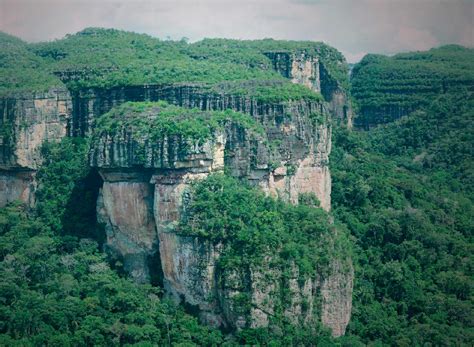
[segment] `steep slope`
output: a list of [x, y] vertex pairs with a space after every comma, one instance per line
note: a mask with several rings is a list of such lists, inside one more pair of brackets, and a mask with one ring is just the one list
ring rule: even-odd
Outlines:
[[[27, 45], [19, 40], [5, 35], [4, 66], [15, 79], [29, 73], [34, 79], [21, 79], [12, 84], [6, 79], [5, 90], [9, 91], [0, 100], [0, 135], [2, 182], [16, 187], [6, 196], [2, 197], [2, 204], [19, 198], [34, 205], [34, 172], [41, 163], [39, 148], [43, 140], [56, 141], [65, 136], [86, 136], [94, 119], [107, 112], [113, 107], [127, 101], [165, 101], [186, 107], [196, 107], [206, 110], [232, 109], [252, 114], [263, 114], [274, 105], [293, 100], [324, 100], [333, 117], [349, 124], [351, 119], [350, 107], [343, 88], [347, 85], [346, 67], [342, 55], [332, 48], [320, 43], [265, 40], [261, 41], [207, 40], [191, 45], [181, 42], [161, 41], [148, 36], [116, 30], [92, 28], [53, 42]], [[280, 70], [270, 58], [272, 50], [279, 50], [278, 56], [284, 58], [291, 68], [291, 72]], [[30, 73], [33, 67], [40, 75]], [[66, 89], [56, 76], [65, 82]]]
[[0, 206], [19, 199], [26, 202], [30, 205], [34, 205], [35, 177], [35, 171], [41, 163], [40, 148], [44, 140], [58, 140], [66, 135], [66, 125], [71, 106], [69, 94], [64, 85], [60, 80], [48, 71], [46, 62], [28, 50], [28, 46], [25, 42], [0, 32], [0, 44], [2, 48], [0, 55], [0, 75], [2, 79], [0, 85], [0, 188], [2, 192], [0, 196]]

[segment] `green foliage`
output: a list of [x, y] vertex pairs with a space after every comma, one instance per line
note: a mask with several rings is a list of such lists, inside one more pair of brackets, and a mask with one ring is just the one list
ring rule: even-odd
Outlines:
[[7, 146], [12, 146], [14, 142], [14, 135], [15, 137], [14, 131], [14, 127], [13, 123], [9, 120], [2, 120], [2, 122], [0, 125], [0, 138], [2, 138], [2, 145]]
[[189, 46], [189, 51], [191, 56], [196, 59], [202, 60], [225, 61], [229, 60], [235, 63], [239, 63], [252, 68], [258, 67], [262, 69], [271, 71], [271, 63], [269, 59], [265, 57], [263, 53], [274, 52], [283, 52], [292, 53], [297, 52], [320, 57], [320, 61], [323, 63], [331, 77], [339, 83], [343, 88], [348, 88], [348, 71], [344, 56], [337, 50], [321, 42], [303, 41], [289, 41], [269, 39], [257, 40], [250, 40], [210, 39], [205, 39]]
[[312, 112], [309, 116], [311, 121], [314, 126], [318, 126], [326, 124], [328, 121], [324, 115], [318, 112]]
[[298, 84], [289, 83], [285, 80], [269, 80], [267, 81], [251, 80], [250, 81], [238, 82], [229, 82], [216, 84], [211, 90], [217, 93], [225, 93], [251, 97], [259, 101], [267, 103], [275, 103], [283, 101], [302, 100], [323, 101], [322, 95], [313, 91], [306, 87]]
[[35, 210], [38, 220], [49, 227], [56, 233], [70, 234], [79, 237], [92, 237], [96, 239], [101, 239], [101, 229], [96, 223], [96, 214], [95, 207], [98, 189], [101, 183], [97, 173], [90, 169], [87, 158], [89, 146], [88, 141], [82, 138], [65, 138], [59, 143], [44, 143], [42, 149], [43, 163], [37, 174], [38, 185]]
[[189, 45], [185, 40], [177, 41], [164, 41], [145, 35], [111, 29], [88, 28], [74, 35], [68, 35], [63, 39], [45, 43], [27, 44], [13, 37], [3, 34], [0, 38], [5, 47], [0, 54], [0, 66], [6, 79], [1, 85], [0, 94], [28, 90], [32, 91], [45, 90], [53, 86], [62, 85], [58, 77], [72, 90], [96, 87], [107, 88], [121, 86], [152, 84], [193, 83], [221, 92], [222, 88], [232, 93], [248, 95], [264, 102], [276, 102], [299, 99], [321, 100], [321, 95], [299, 85], [293, 84], [273, 69], [271, 60], [263, 53], [270, 51], [299, 52], [315, 55], [324, 63], [332, 78], [342, 85], [348, 86], [347, 69], [343, 56], [336, 50], [322, 43], [266, 40], [251, 41], [208, 39]]
[[[245, 274], [257, 271], [270, 277], [269, 282], [280, 282], [282, 293], [274, 293], [271, 300], [277, 305], [274, 324], [283, 327], [290, 324], [283, 313], [289, 299], [286, 282], [294, 272], [294, 266], [298, 271], [299, 279], [304, 280], [318, 276], [327, 276], [330, 261], [334, 258], [345, 259], [350, 256], [351, 247], [344, 229], [340, 226], [330, 224], [327, 214], [324, 210], [307, 205], [294, 205], [265, 196], [263, 192], [247, 186], [236, 179], [220, 174], [215, 174], [202, 181], [195, 183], [191, 191], [192, 199], [186, 207], [186, 217], [182, 222], [178, 230], [181, 234], [200, 237], [213, 243], [223, 245], [222, 253], [217, 263], [218, 271], [224, 274], [222, 278], [226, 280], [225, 274], [239, 274], [245, 283]], [[234, 298], [234, 308], [244, 315], [249, 315], [251, 304], [248, 294]], [[305, 333], [315, 336], [322, 333], [321, 326], [314, 330], [309, 329]], [[259, 332], [246, 331], [252, 335]]]
[[165, 137], [180, 136], [185, 139], [196, 140], [202, 143], [210, 139], [215, 131], [223, 129], [226, 123], [233, 122], [244, 128], [251, 130], [262, 135], [264, 131], [261, 125], [254, 120], [251, 116], [230, 110], [220, 111], [202, 111], [196, 108], [192, 109], [184, 108], [168, 104], [163, 101], [158, 102], [128, 102], [120, 105], [97, 119], [94, 126], [94, 132], [98, 137], [107, 134], [112, 136], [125, 130], [131, 132], [133, 138], [140, 139], [148, 139], [152, 141], [162, 140]]
[[332, 200], [334, 216], [348, 226], [356, 241], [357, 266], [352, 318], [349, 327], [349, 334], [357, 335], [366, 343], [375, 341], [382, 344], [406, 346], [421, 345], [469, 345], [474, 338], [472, 292], [474, 286], [473, 277], [473, 177], [474, 109], [472, 93], [453, 94], [443, 94], [430, 101], [425, 101], [428, 105], [396, 122], [364, 132], [350, 132], [338, 128], [334, 135], [334, 146], [330, 162], [333, 181]]
[[228, 245], [233, 256], [240, 257], [239, 264], [251, 264], [260, 262], [264, 254], [276, 254], [280, 251], [285, 258], [294, 260], [298, 264], [309, 262], [311, 266], [307, 272], [316, 274], [316, 265], [321, 266], [321, 258], [328, 257], [327, 253], [318, 258], [317, 254], [325, 251], [321, 249], [321, 240], [331, 235], [335, 227], [329, 224], [326, 212], [322, 210], [303, 205], [292, 205], [266, 196], [261, 192], [249, 187], [235, 179], [221, 174], [215, 174], [204, 180], [195, 184], [192, 190], [192, 199], [186, 210], [187, 217], [181, 226], [180, 232], [187, 235], [193, 235], [210, 240], [215, 243], [224, 242]]
[[12, 205], [0, 211], [0, 275], [2, 279], [0, 287], [0, 298], [2, 305], [0, 311], [0, 344], [12, 346], [39, 345], [68, 346], [100, 346], [141, 344], [160, 345], [214, 346], [223, 342], [220, 332], [199, 325], [196, 320], [171, 303], [160, 299], [160, 290], [147, 285], [139, 285], [118, 276], [109, 266], [103, 254], [98, 252], [97, 244], [87, 239], [76, 241], [54, 235], [49, 227], [39, 220], [28, 217], [22, 206]]
[[419, 108], [428, 106], [431, 100], [435, 98], [440, 94], [454, 94], [467, 90], [474, 91], [474, 49], [452, 45], [421, 52], [398, 54], [392, 57], [377, 55], [367, 55], [360, 63], [356, 64], [352, 72], [352, 93], [361, 113], [356, 120], [356, 124], [367, 128], [377, 124], [390, 122]]
[[56, 77], [48, 72], [44, 61], [28, 50], [28, 47], [26, 43], [10, 35], [0, 32], [0, 45], [2, 48], [0, 51], [0, 74], [1, 78], [0, 87], [0, 97], [11, 96], [14, 92], [37, 91], [45, 91], [53, 87], [57, 87], [64, 86], [62, 82]]
[[301, 193], [300, 195], [299, 193], [298, 200], [299, 204], [302, 205], [313, 207], [320, 207], [320, 202], [316, 195], [313, 193]]

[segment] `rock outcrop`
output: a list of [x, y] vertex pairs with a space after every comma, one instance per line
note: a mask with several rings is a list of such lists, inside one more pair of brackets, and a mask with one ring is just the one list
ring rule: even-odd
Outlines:
[[317, 92], [321, 92], [320, 70], [320, 66], [318, 57], [312, 56], [304, 52], [291, 53], [284, 51], [282, 52], [268, 52], [264, 54], [273, 62], [273, 68], [285, 77], [290, 79], [294, 83], [303, 85]]
[[268, 52], [264, 54], [270, 58], [273, 64], [273, 68], [283, 76], [289, 79], [294, 83], [303, 85], [317, 92], [322, 94], [325, 100], [328, 104], [328, 109], [334, 119], [337, 119], [348, 127], [352, 127], [353, 117], [352, 105], [346, 91], [335, 78], [331, 75], [326, 67], [320, 63], [318, 57], [311, 55], [304, 51], [294, 52], [282, 51], [284, 52]]
[[0, 99], [0, 183], [4, 188], [0, 197], [0, 206], [4, 206], [7, 202], [18, 200], [25, 202], [31, 206], [34, 204], [35, 174], [42, 161], [40, 149], [44, 141], [57, 141], [67, 135], [67, 125], [72, 113], [72, 104], [69, 91], [60, 89], [52, 89], [47, 92], [39, 93], [23, 93], [12, 97]]

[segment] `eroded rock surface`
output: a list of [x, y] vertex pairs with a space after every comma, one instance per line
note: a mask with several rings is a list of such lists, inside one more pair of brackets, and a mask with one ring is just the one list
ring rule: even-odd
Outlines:
[[11, 202], [17, 201], [21, 201], [25, 203], [29, 206], [34, 206], [34, 192], [36, 188], [35, 171], [22, 171], [0, 170], [0, 208]]
[[98, 220], [104, 224], [107, 238], [106, 246], [109, 252], [123, 261], [124, 269], [138, 282], [150, 282], [149, 262], [158, 248], [158, 240], [155, 222], [153, 216], [153, 187], [149, 182], [149, 178], [146, 174], [134, 173], [124, 174], [102, 171], [101, 174], [105, 182], [99, 194], [97, 208]]
[[333, 118], [337, 119], [348, 127], [352, 127], [353, 117], [352, 105], [346, 91], [333, 76], [330, 75], [324, 64], [320, 64], [318, 57], [314, 56], [305, 52], [285, 52], [272, 52], [264, 53], [273, 61], [273, 68], [283, 76], [290, 79], [294, 83], [300, 84], [322, 94], [328, 104], [328, 108]]

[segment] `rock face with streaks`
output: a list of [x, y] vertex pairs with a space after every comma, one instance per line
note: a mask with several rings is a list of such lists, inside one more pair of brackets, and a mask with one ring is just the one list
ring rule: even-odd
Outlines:
[[300, 84], [322, 94], [325, 100], [328, 104], [328, 109], [334, 119], [338, 119], [343, 124], [350, 128], [353, 122], [353, 113], [351, 103], [346, 91], [334, 77], [330, 75], [324, 64], [320, 64], [318, 57], [314, 56], [303, 51], [299, 52], [292, 52], [284, 51], [282, 52], [268, 52], [264, 54], [270, 58], [273, 64], [273, 68], [283, 76], [290, 79], [294, 83]]
[[44, 141], [57, 141], [67, 135], [67, 125], [72, 112], [72, 104], [69, 91], [60, 89], [52, 89], [47, 92], [39, 93], [22, 93], [12, 97], [0, 99], [0, 186], [4, 187], [0, 196], [0, 206], [4, 206], [8, 202], [20, 200], [32, 206], [34, 202], [35, 180], [35, 173], [42, 161], [40, 150]]
[[329, 276], [322, 281], [321, 288], [322, 301], [321, 312], [321, 320], [323, 324], [331, 329], [333, 336], [341, 336], [345, 334], [345, 331], [350, 319], [352, 307], [352, 293], [354, 276], [354, 272], [351, 261], [346, 260], [334, 259], [330, 266]]
[[273, 64], [273, 68], [285, 77], [290, 79], [294, 83], [303, 85], [317, 92], [321, 92], [320, 70], [320, 66], [318, 57], [312, 56], [304, 52], [300, 52], [292, 53], [284, 51], [282, 52], [268, 52], [264, 54], [269, 57]]
[[151, 278], [148, 264], [153, 258], [158, 246], [158, 240], [152, 211], [153, 205], [153, 187], [149, 182], [149, 176], [138, 172], [130, 173], [107, 171], [102, 171], [101, 175], [105, 181], [99, 195], [97, 205], [97, 215], [100, 222], [104, 223], [107, 239], [106, 248], [113, 256], [122, 260], [125, 270], [138, 282], [149, 282]]

